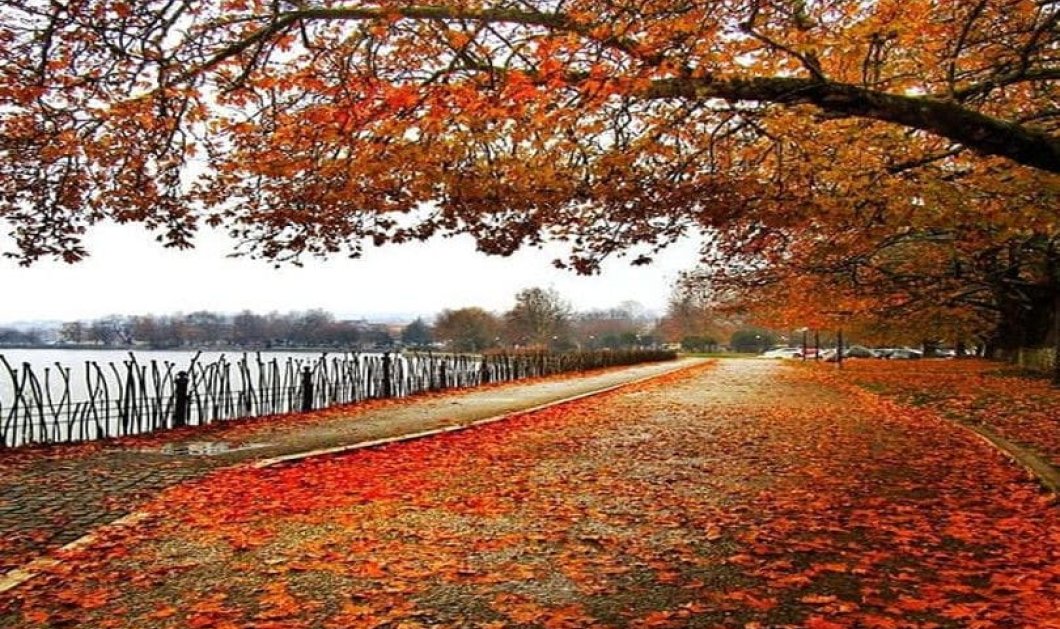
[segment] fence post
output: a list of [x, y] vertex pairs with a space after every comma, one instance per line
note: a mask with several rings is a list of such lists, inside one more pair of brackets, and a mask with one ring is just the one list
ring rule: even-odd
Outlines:
[[428, 353], [428, 389], [433, 392], [438, 390], [436, 375], [436, 364], [435, 359], [432, 353]]
[[488, 363], [488, 357], [483, 355], [481, 366], [481, 375], [480, 380], [482, 384], [488, 384], [490, 381], [490, 373]]
[[837, 330], [837, 352], [836, 356], [837, 362], [837, 368], [842, 368], [843, 358], [843, 351], [844, 347], [842, 327]]
[[439, 366], [439, 390], [443, 390], [447, 388], [447, 363], [446, 359], [443, 359]]
[[176, 374], [174, 385], [174, 396], [175, 394], [172, 422], [173, 427], [182, 427], [188, 424], [190, 406], [188, 393], [189, 377], [187, 371], [181, 371]]
[[389, 352], [384, 352], [382, 359], [383, 374], [382, 391], [382, 398], [389, 398], [393, 396], [392, 379], [392, 360]]
[[302, 372], [302, 399], [301, 408], [302, 412], [307, 412], [313, 410], [313, 388], [312, 371], [307, 365]]

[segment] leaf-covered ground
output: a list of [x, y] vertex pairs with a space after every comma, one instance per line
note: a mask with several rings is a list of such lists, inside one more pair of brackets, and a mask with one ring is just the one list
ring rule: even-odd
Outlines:
[[1022, 377], [1003, 371], [995, 361], [961, 360], [886, 361], [874, 360], [854, 360], [846, 362], [842, 374], [831, 368], [823, 371], [834, 379], [846, 380], [910, 405], [929, 408], [947, 417], [969, 423], [986, 425], [1008, 439], [1029, 447], [1060, 468], [1060, 388], [1053, 387], [1047, 380]]
[[[213, 470], [246, 461], [341, 446], [453, 425], [526, 408], [660, 373], [697, 361], [655, 363], [538, 378], [419, 395], [399, 400], [374, 400], [307, 413], [228, 421], [100, 442], [0, 450], [0, 571], [4, 572], [24, 564], [130, 512], [171, 485], [199, 478]], [[218, 456], [168, 456], [158, 451], [164, 443], [220, 440], [235, 444], [251, 442], [267, 446], [234, 450]]]
[[65, 563], [1, 599], [1, 626], [340, 628], [345, 627], [877, 627], [1060, 627], [1060, 523], [1056, 508], [1022, 472], [978, 439], [924, 409], [901, 406], [864, 391], [823, 387], [812, 371], [756, 361], [733, 361], [689, 370], [617, 392], [459, 433], [266, 470], [228, 470], [170, 490], [150, 507], [155, 517], [134, 529], [110, 532], [94, 545], [67, 554]]

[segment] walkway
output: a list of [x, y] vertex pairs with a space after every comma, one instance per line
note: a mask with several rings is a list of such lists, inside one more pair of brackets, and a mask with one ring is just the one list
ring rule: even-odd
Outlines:
[[[26, 459], [0, 454], [0, 573], [24, 564], [33, 557], [77, 539], [96, 526], [116, 520], [169, 485], [199, 477], [215, 469], [239, 463], [374, 440], [475, 421], [487, 417], [514, 412], [644, 378], [693, 364], [695, 359], [602, 371], [587, 376], [567, 375], [525, 383], [513, 383], [470, 390], [348, 407], [345, 412], [323, 411], [303, 422], [260, 420], [229, 425], [219, 424], [199, 430], [183, 431], [183, 441], [164, 442], [165, 434], [155, 435], [132, 446], [95, 449], [60, 447], [42, 453], [47, 455]], [[253, 447], [206, 455], [176, 455], [163, 453], [182, 450], [182, 446], [200, 444], [208, 439], [237, 447], [250, 443]]]
[[544, 627], [555, 628], [812, 627], [1055, 627], [1060, 614], [1060, 513], [1023, 471], [974, 435], [926, 410], [903, 406], [851, 387], [822, 384], [809, 369], [770, 361], [734, 360], [689, 369], [596, 397], [459, 432], [359, 452], [260, 469], [244, 466], [173, 488], [146, 508], [147, 520], [108, 532], [16, 590], [0, 595], [0, 627], [246, 627]]

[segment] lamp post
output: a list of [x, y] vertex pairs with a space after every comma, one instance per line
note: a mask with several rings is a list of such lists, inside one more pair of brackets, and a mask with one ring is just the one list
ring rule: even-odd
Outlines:
[[826, 311], [825, 314], [835, 315], [841, 318], [840, 323], [837, 329], [837, 339], [836, 356], [837, 368], [841, 370], [843, 361], [843, 335], [842, 318], [847, 317], [853, 314], [853, 311], [847, 310], [842, 310], [838, 311]]

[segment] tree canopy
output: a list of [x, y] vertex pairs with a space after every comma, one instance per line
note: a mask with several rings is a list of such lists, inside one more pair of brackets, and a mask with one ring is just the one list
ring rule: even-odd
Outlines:
[[571, 266], [589, 273], [603, 256], [634, 248], [637, 262], [649, 261], [653, 250], [691, 230], [710, 234], [720, 250], [867, 215], [903, 216], [919, 230], [968, 219], [1005, 229], [1055, 229], [1060, 149], [1057, 96], [1060, 5], [1053, 1], [841, 0], [666, 0], [633, 3], [610, 0], [478, 0], [434, 3], [246, 0], [50, 1], [2, 2], [0, 33], [0, 216], [12, 225], [20, 260], [57, 257], [73, 262], [86, 254], [80, 239], [88, 225], [105, 220], [142, 222], [172, 246], [186, 246], [201, 222], [225, 226], [240, 239], [243, 251], [277, 261], [344, 251], [355, 255], [365, 243], [400, 242], [448, 233], [472, 233], [483, 251], [503, 255], [547, 237], [572, 242]]

